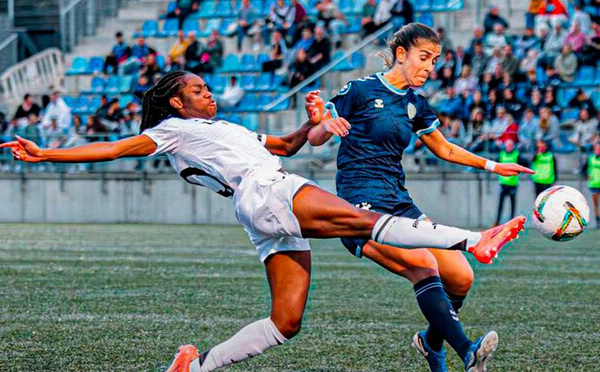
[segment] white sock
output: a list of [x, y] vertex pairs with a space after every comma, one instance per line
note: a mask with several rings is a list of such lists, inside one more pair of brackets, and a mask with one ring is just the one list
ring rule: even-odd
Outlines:
[[210, 349], [201, 366], [199, 360], [195, 359], [190, 366], [190, 372], [208, 372], [227, 365], [241, 361], [247, 358], [261, 354], [269, 348], [283, 344], [287, 340], [278, 330], [269, 317], [250, 324], [245, 327], [232, 337], [226, 341]]
[[382, 244], [392, 245], [401, 248], [430, 248], [460, 250], [466, 250], [480, 241], [481, 237], [481, 233], [471, 231], [442, 225], [425, 220], [418, 220], [388, 215], [383, 215], [376, 223], [372, 233], [372, 240]]

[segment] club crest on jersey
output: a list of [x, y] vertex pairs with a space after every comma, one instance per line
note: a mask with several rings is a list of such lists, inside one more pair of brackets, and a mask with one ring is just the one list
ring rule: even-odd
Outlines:
[[337, 95], [342, 96], [340, 95], [345, 95], [350, 90], [351, 86], [351, 82], [350, 82], [345, 85], [339, 90]]
[[383, 108], [384, 106], [383, 100], [381, 99], [375, 99], [375, 102], [374, 107], [377, 108]]
[[417, 110], [414, 104], [410, 103], [408, 103], [407, 108], [407, 112], [409, 119], [413, 119], [416, 116]]

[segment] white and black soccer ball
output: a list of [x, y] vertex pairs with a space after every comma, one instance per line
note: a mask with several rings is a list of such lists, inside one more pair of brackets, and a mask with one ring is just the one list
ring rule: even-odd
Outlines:
[[532, 218], [534, 227], [546, 238], [556, 241], [565, 241], [572, 240], [583, 232], [589, 221], [590, 211], [588, 204], [584, 196], [577, 190], [571, 187], [558, 185], [550, 188], [539, 194], [535, 201], [535, 205]]

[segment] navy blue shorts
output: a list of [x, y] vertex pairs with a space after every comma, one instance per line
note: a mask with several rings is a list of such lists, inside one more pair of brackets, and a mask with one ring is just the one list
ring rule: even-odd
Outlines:
[[[356, 207], [400, 217], [404, 217], [413, 219], [426, 218], [423, 213], [415, 204], [411, 203], [398, 204], [392, 209], [384, 206], [372, 205], [368, 202], [362, 202], [364, 203], [357, 204]], [[359, 258], [362, 258], [362, 249], [369, 239], [341, 238], [341, 242], [348, 250], [351, 254]]]
[[593, 194], [598, 193], [600, 193], [600, 188], [590, 188], [590, 192]]

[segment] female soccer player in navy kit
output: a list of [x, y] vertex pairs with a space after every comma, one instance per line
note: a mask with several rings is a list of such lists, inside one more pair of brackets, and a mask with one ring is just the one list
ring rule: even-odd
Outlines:
[[[440, 54], [440, 42], [434, 30], [423, 24], [414, 23], [404, 26], [393, 35], [389, 43], [392, 57], [382, 55], [391, 71], [376, 74], [349, 82], [326, 105], [317, 94], [309, 94], [306, 101], [325, 112], [319, 125], [310, 129], [309, 140], [312, 145], [322, 145], [334, 134], [342, 137], [338, 153], [336, 183], [338, 195], [358, 207], [425, 221], [425, 215], [414, 203], [405, 186], [405, 176], [401, 163], [402, 155], [414, 133], [438, 157], [451, 162], [492, 171], [502, 175], [516, 175], [521, 172], [532, 173], [529, 169], [516, 164], [500, 164], [484, 159], [448, 142], [437, 128], [439, 121], [424, 97], [416, 93], [411, 87], [422, 86], [433, 69]], [[486, 361], [497, 346], [497, 334], [491, 331], [473, 343], [465, 335], [457, 315], [473, 282], [473, 272], [464, 256], [458, 251], [410, 250], [397, 250], [372, 241], [345, 238], [341, 241], [349, 251], [358, 257], [365, 256], [387, 269], [408, 279], [413, 283], [418, 304], [429, 323], [429, 328], [413, 336], [413, 344], [426, 358], [432, 372], [447, 371], [443, 341], [447, 341], [462, 359], [467, 372], [485, 371]], [[349, 129], [334, 119], [343, 117], [352, 125]]]
[[[0, 145], [10, 148], [15, 159], [30, 162], [92, 162], [113, 160], [118, 158], [166, 154], [178, 174], [185, 180], [196, 185], [207, 187], [223, 196], [232, 197], [237, 218], [243, 225], [263, 262], [271, 291], [271, 312], [269, 317], [253, 322], [225, 341], [200, 354], [194, 345], [181, 346], [168, 372], [208, 372], [259, 354], [292, 338], [299, 332], [309, 288], [311, 259], [308, 238], [326, 238], [341, 237], [369, 239], [403, 248], [417, 248], [425, 245], [445, 249], [460, 249], [469, 251], [480, 261], [489, 262], [508, 241], [515, 238], [523, 224], [509, 224], [480, 233], [425, 223], [414, 229], [415, 220], [358, 209], [340, 198], [324, 191], [308, 180], [284, 171], [277, 155], [291, 156], [306, 142], [308, 131], [318, 119], [310, 121], [294, 132], [280, 137], [255, 134], [238, 125], [220, 120], [212, 120], [218, 109], [207, 86], [199, 76], [183, 71], [177, 71], [166, 75], [144, 95], [143, 106], [142, 134], [115, 142], [102, 142], [66, 149], [41, 149], [33, 142], [23, 139]], [[335, 119], [339, 125], [347, 125], [344, 119]], [[308, 113], [313, 117], [318, 110], [312, 108]]]

